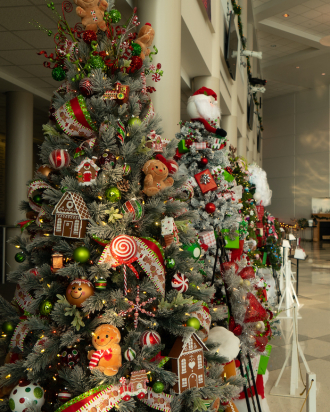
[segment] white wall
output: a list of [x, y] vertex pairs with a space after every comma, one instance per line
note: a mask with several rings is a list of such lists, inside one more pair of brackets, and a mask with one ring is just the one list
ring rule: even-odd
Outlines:
[[272, 205], [267, 207], [273, 215], [286, 222], [290, 222], [290, 218], [308, 218], [311, 214], [311, 197], [326, 197], [330, 195], [329, 181], [330, 153], [329, 149], [330, 135], [329, 115], [330, 101], [330, 87], [323, 87], [315, 89], [274, 98], [265, 101], [264, 105], [263, 162], [263, 167], [267, 173], [270, 186], [273, 191]]

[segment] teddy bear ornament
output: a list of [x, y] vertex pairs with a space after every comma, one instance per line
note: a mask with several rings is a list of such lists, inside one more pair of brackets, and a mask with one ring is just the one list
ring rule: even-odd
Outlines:
[[156, 159], [152, 159], [146, 162], [143, 167], [142, 170], [146, 176], [144, 182], [143, 192], [149, 197], [156, 195], [160, 191], [168, 187], [173, 186], [174, 181], [172, 177], [168, 177], [169, 171], [169, 165], [165, 164], [167, 163], [166, 159], [162, 157], [163, 161]]
[[111, 376], [116, 375], [122, 364], [121, 347], [120, 349], [119, 343], [121, 339], [121, 335], [119, 331], [115, 326], [107, 324], [102, 324], [96, 328], [93, 334], [92, 343], [95, 349], [88, 352], [89, 365], [89, 369], [97, 369], [104, 373], [107, 376]]
[[103, 0], [75, 0], [75, 4], [79, 7], [76, 8], [76, 13], [82, 20], [82, 24], [86, 30], [91, 30], [95, 32], [99, 29], [105, 31], [107, 27], [105, 21], [103, 20], [104, 16], [104, 13], [107, 9], [108, 5], [107, 1]]

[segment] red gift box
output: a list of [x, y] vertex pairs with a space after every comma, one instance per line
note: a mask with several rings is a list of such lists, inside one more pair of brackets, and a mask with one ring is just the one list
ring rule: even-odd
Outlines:
[[204, 194], [210, 191], [216, 190], [217, 189], [217, 185], [209, 169], [207, 169], [194, 175], [195, 178], [200, 188], [202, 193]]

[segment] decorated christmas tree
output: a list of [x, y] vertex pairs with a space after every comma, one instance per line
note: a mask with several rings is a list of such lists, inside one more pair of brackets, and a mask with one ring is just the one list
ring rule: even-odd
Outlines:
[[[196, 240], [196, 227], [209, 232], [212, 225], [205, 221], [203, 214], [188, 207], [185, 200], [192, 194], [185, 173], [178, 173], [178, 164], [173, 159], [179, 141], [163, 139], [159, 118], [154, 111], [150, 94], [156, 89], [145, 85], [147, 75], [158, 81], [162, 74], [160, 62], [156, 66], [151, 63], [155, 53], [150, 51], [155, 30], [148, 22], [136, 33], [139, 24], [135, 9], [127, 24], [119, 25], [121, 15], [112, 2], [101, 1], [93, 10], [79, 5], [76, 11], [83, 23], [70, 28], [65, 17], [69, 2], [63, 4], [63, 15], [59, 21], [55, 53], [46, 57], [54, 79], [62, 82], [52, 98], [49, 123], [43, 126], [45, 138], [40, 151], [41, 165], [28, 185], [28, 199], [19, 206], [26, 212], [26, 220], [19, 223], [23, 233], [10, 241], [20, 249], [15, 257], [20, 266], [8, 275], [8, 280], [16, 284], [15, 299], [10, 303], [0, 298], [1, 350], [7, 361], [0, 369], [1, 411], [102, 411], [183, 411], [218, 410], [240, 392], [243, 382], [241, 378], [223, 376], [222, 364], [234, 358], [240, 350], [234, 334], [223, 329], [220, 342], [235, 340], [230, 353], [219, 350], [220, 340], [214, 339], [206, 346], [211, 324], [215, 324], [222, 316], [212, 302], [216, 288], [205, 281], [203, 269], [211, 277], [212, 268], [199, 258], [200, 247]], [[233, 203], [214, 217], [232, 238], [237, 227], [238, 204]], [[230, 165], [222, 151], [216, 151], [214, 165]], [[198, 184], [208, 185], [214, 178], [210, 171]], [[224, 200], [222, 196], [216, 203], [223, 207]], [[207, 204], [216, 200], [206, 195]], [[221, 178], [224, 191], [229, 187]], [[48, 7], [57, 14], [52, 2]], [[214, 144], [221, 146], [220, 136]]]
[[[204, 263], [202, 271], [205, 285], [215, 286], [215, 294], [212, 302], [222, 316], [218, 324], [226, 327], [238, 337], [240, 342], [240, 363], [246, 366], [252, 357], [258, 358], [265, 350], [266, 346], [272, 335], [272, 329], [276, 331], [276, 322], [273, 318], [273, 313], [267, 302], [264, 282], [257, 276], [256, 269], [247, 254], [256, 247], [256, 223], [258, 219], [254, 196], [255, 189], [249, 181], [251, 174], [246, 163], [235, 156], [235, 150], [231, 146], [229, 156], [226, 147], [225, 132], [218, 127], [220, 112], [216, 103], [217, 96], [213, 90], [203, 87], [188, 99], [187, 111], [192, 120], [182, 124], [181, 131], [176, 135], [180, 140], [175, 158], [179, 161], [179, 172], [188, 174], [185, 199], [188, 210], [195, 210], [199, 215], [199, 220], [191, 222], [197, 233], [198, 242], [195, 240], [191, 248], [193, 254], [199, 242], [200, 250], [196, 253]], [[214, 322], [207, 343], [214, 340], [220, 343], [223, 333]], [[232, 362], [225, 366], [226, 376], [236, 376], [234, 356]], [[227, 352], [221, 344], [222, 353]], [[231, 358], [228, 351], [226, 357]], [[244, 373], [243, 368], [239, 372]]]

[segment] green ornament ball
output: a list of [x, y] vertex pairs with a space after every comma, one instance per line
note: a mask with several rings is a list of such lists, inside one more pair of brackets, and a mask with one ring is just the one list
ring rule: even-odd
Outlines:
[[167, 259], [166, 260], [166, 267], [170, 269], [173, 269], [174, 268], [176, 263], [174, 259], [173, 258], [169, 258]]
[[188, 325], [186, 326], [192, 327], [197, 330], [199, 330], [200, 326], [200, 321], [195, 317], [190, 317], [189, 319], [188, 317], [186, 324]]
[[73, 257], [76, 262], [83, 263], [87, 262], [90, 258], [90, 252], [88, 248], [82, 246], [77, 248], [76, 248], [73, 253]]
[[155, 393], [162, 393], [164, 389], [164, 384], [162, 382], [158, 381], [157, 381], [153, 384], [152, 388]]
[[41, 315], [46, 316], [50, 314], [53, 308], [53, 304], [49, 300], [45, 299], [47, 300], [42, 301], [40, 305], [39, 306], [39, 311]]
[[9, 321], [5, 321], [2, 325], [2, 330], [5, 334], [9, 334], [13, 332], [14, 331], [14, 327], [12, 323]]
[[113, 23], [118, 23], [121, 19], [121, 13], [116, 9], [114, 9], [109, 12], [109, 15]]
[[38, 204], [41, 204], [42, 202], [42, 196], [40, 194], [36, 194], [33, 198], [33, 201]]
[[103, 58], [99, 56], [94, 56], [92, 55], [89, 60], [89, 64], [91, 68], [95, 69], [99, 68], [100, 69], [105, 69], [105, 66], [106, 68]]
[[15, 261], [19, 263], [21, 263], [25, 261], [26, 257], [25, 253], [22, 251], [18, 252], [15, 256]]
[[107, 280], [102, 278], [99, 279], [94, 282], [94, 286], [96, 290], [105, 290], [107, 286]]
[[131, 43], [132, 51], [132, 55], [135, 56], [140, 56], [142, 49], [140, 45], [134, 42]]
[[105, 194], [106, 199], [111, 202], [118, 202], [121, 198], [121, 194], [120, 190], [116, 187], [110, 187], [106, 189]]
[[54, 80], [58, 81], [62, 81], [64, 80], [66, 76], [66, 72], [65, 71], [63, 68], [58, 66], [59, 67], [55, 67], [52, 71], [52, 76]]
[[142, 123], [142, 121], [137, 117], [131, 117], [128, 121], [128, 125], [130, 126], [137, 125], [141, 125]]
[[61, 188], [61, 192], [64, 193], [69, 189], [67, 188], [69, 187], [65, 186]]

